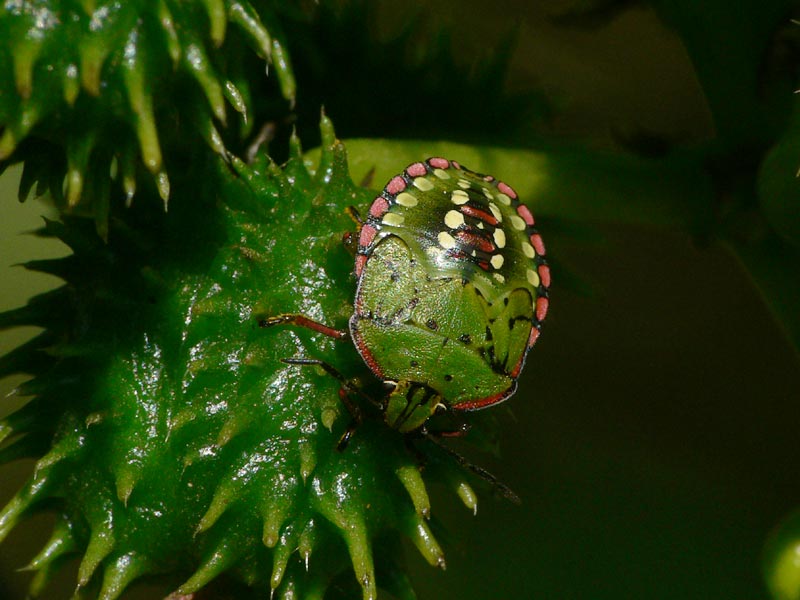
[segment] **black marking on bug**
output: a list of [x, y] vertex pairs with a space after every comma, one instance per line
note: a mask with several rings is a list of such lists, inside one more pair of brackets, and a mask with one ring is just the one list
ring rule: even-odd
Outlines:
[[415, 360], [411, 360], [410, 362], [410, 366], [413, 367], [417, 367], [419, 366], [419, 362]]
[[458, 338], [460, 342], [464, 343], [465, 344], [470, 344], [473, 342], [469, 333], [464, 333]]
[[449, 374], [445, 374], [444, 377], [445, 381], [449, 382], [453, 380], [453, 376]]
[[428, 328], [434, 331], [438, 330], [438, 324], [434, 319], [430, 319], [425, 323]]
[[493, 336], [491, 330], [489, 326], [486, 326], [485, 331], [485, 337], [486, 341], [491, 341], [493, 340]]

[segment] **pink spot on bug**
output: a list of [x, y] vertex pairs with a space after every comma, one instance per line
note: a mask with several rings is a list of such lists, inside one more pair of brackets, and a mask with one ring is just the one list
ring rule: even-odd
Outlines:
[[495, 178], [494, 177], [490, 175], [487, 175], [483, 177], [483, 180], [487, 182], [491, 182], [495, 180]]
[[366, 262], [368, 257], [364, 255], [357, 255], [355, 262], [355, 274], [357, 278], [360, 277], [361, 273]]
[[428, 162], [431, 166], [435, 168], [446, 169], [450, 167], [450, 162], [446, 159], [439, 157], [429, 158]]
[[528, 343], [528, 348], [531, 348], [535, 344], [538, 339], [540, 335], [540, 330], [536, 327], [532, 327], [529, 338]]
[[400, 176], [395, 176], [386, 186], [386, 190], [390, 195], [395, 195], [405, 190], [407, 186], [405, 180]]
[[359, 239], [359, 245], [361, 249], [366, 249], [372, 242], [377, 234], [377, 230], [369, 224], [365, 224], [361, 229]]
[[427, 172], [424, 163], [418, 162], [413, 164], [406, 168], [406, 173], [411, 177], [417, 177], [424, 176]]
[[380, 219], [389, 209], [389, 205], [387, 200], [379, 195], [374, 201], [370, 208], [369, 213], [371, 216]]
[[524, 205], [520, 204], [517, 208], [517, 212], [519, 216], [523, 219], [528, 226], [534, 226], [534, 220], [533, 216], [528, 208]]
[[537, 254], [541, 256], [545, 255], [545, 249], [543, 241], [539, 234], [534, 234], [530, 236], [530, 243], [534, 248]]
[[451, 165], [455, 168], [459, 170], [463, 169], [459, 163], [455, 161], [451, 161]]
[[539, 297], [536, 301], [536, 317], [539, 321], [543, 321], [545, 319], [549, 306], [549, 300], [544, 297]]
[[497, 187], [499, 191], [507, 195], [513, 199], [517, 199], [517, 193], [509, 186], [503, 182], [499, 182]]
[[542, 264], [544, 265], [539, 265], [538, 269], [538, 273], [540, 278], [541, 284], [545, 287], [550, 287], [551, 279], [549, 266]]

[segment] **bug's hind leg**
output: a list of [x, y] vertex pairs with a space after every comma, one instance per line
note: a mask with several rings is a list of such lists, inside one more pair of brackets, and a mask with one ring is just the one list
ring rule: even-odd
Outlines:
[[468, 461], [465, 457], [448, 447], [442, 442], [438, 433], [423, 432], [423, 436], [450, 456], [461, 466], [469, 470], [486, 481], [504, 497], [512, 502], [516, 504], [521, 504], [521, 500], [517, 494], [495, 476], [485, 469]]
[[301, 314], [281, 314], [275, 316], [269, 317], [259, 320], [259, 326], [265, 328], [287, 324], [300, 326], [318, 332], [335, 339], [345, 339], [349, 333], [345, 330], [339, 330], [315, 321]]

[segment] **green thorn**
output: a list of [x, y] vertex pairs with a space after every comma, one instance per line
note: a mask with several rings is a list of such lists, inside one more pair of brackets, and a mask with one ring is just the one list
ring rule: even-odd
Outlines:
[[142, 66], [132, 61], [125, 63], [124, 74], [125, 87], [127, 91], [129, 104], [136, 117], [136, 130], [141, 151], [142, 159], [147, 169], [152, 173], [158, 173], [161, 169], [162, 157], [153, 110], [152, 95], [147, 91], [146, 78]]
[[0, 444], [15, 431], [14, 428], [9, 425], [4, 421], [0, 421]]
[[4, 160], [11, 155], [16, 147], [17, 141], [10, 128], [6, 128], [3, 132], [2, 136], [0, 136], [0, 160]]
[[202, 0], [208, 16], [210, 24], [210, 36], [215, 46], [219, 47], [224, 41], [227, 22], [227, 18], [225, 6], [223, 0]]
[[267, 60], [271, 59], [272, 42], [271, 37], [261, 21], [259, 16], [248, 2], [242, 2], [234, 0], [229, 3], [229, 13], [231, 20], [235, 23], [249, 36], [251, 40], [261, 52], [263, 58]]
[[119, 466], [115, 475], [115, 480], [117, 497], [122, 504], [126, 506], [133, 490], [141, 477], [141, 469], [134, 467], [132, 463], [126, 463]]
[[61, 557], [78, 551], [79, 549], [72, 533], [72, 529], [68, 520], [65, 518], [58, 521], [55, 525], [50, 538], [37, 554], [24, 569], [27, 570], [40, 570], [45, 568]]
[[290, 108], [294, 108], [296, 93], [296, 84], [288, 54], [281, 43], [277, 39], [273, 39], [272, 44], [273, 62], [276, 66], [276, 70], [281, 91], [284, 98], [290, 101]]
[[337, 417], [338, 417], [339, 411], [332, 407], [324, 407], [321, 412], [321, 419], [323, 424], [325, 428], [331, 431]]
[[223, 90], [226, 98], [236, 111], [241, 114], [245, 125], [248, 121], [248, 114], [247, 105], [241, 93], [232, 81], [226, 80]]
[[470, 485], [464, 481], [462, 481], [457, 484], [456, 493], [466, 507], [473, 512], [474, 515], [477, 515], [478, 505], [478, 501], [476, 493]]
[[195, 535], [199, 534], [206, 531], [214, 525], [217, 521], [230, 507], [236, 495], [229, 485], [221, 484], [216, 491], [209, 507], [198, 524], [195, 530]]
[[124, 592], [131, 582], [151, 570], [151, 566], [147, 560], [134, 553], [130, 553], [119, 557], [110, 565], [104, 570], [102, 586], [97, 598], [100, 600], [116, 600]]
[[80, 70], [81, 82], [84, 88], [91, 94], [95, 96], [99, 96], [101, 91], [101, 81], [102, 69], [109, 52], [110, 48], [103, 40], [96, 36], [88, 38], [79, 48], [80, 58]]
[[300, 466], [300, 473], [304, 483], [313, 471], [316, 465], [317, 455], [316, 457], [316, 452], [310, 441], [306, 439], [299, 442]]
[[78, 570], [78, 587], [81, 588], [86, 586], [97, 568], [104, 559], [110, 554], [114, 547], [116, 542], [112, 529], [113, 517], [108, 515], [107, 520], [102, 523], [100, 528], [92, 530], [87, 548]]
[[290, 513], [292, 502], [291, 497], [287, 494], [280, 494], [276, 493], [272, 497], [261, 510], [263, 521], [262, 541], [266, 547], [274, 548], [280, 539], [280, 530]]
[[0, 540], [1, 542], [18, 523], [25, 510], [30, 504], [32, 497], [24, 498], [23, 495], [24, 488], [23, 488], [7, 503], [0, 513]]
[[41, 52], [42, 46], [41, 40], [26, 36], [14, 44], [13, 49], [14, 72], [16, 88], [20, 96], [24, 99], [30, 98], [33, 85], [34, 66]]
[[250, 416], [247, 414], [239, 414], [233, 416], [224, 423], [220, 430], [216, 441], [216, 445], [222, 448], [239, 434], [247, 429], [250, 423]]
[[62, 82], [64, 98], [65, 102], [70, 106], [73, 106], [80, 90], [80, 83], [78, 66], [73, 63], [69, 63], [64, 69]]
[[298, 543], [298, 550], [304, 561], [306, 570], [308, 573], [310, 560], [316, 538], [316, 526], [313, 520], [310, 520], [306, 525], [300, 535]]
[[270, 586], [273, 591], [279, 587], [286, 571], [289, 559], [296, 548], [292, 540], [282, 540], [273, 553], [273, 568], [270, 581]]
[[164, 211], [166, 212], [168, 209], [168, 202], [170, 194], [170, 184], [169, 179], [166, 172], [162, 170], [156, 174], [156, 181], [159, 194], [162, 199], [164, 203]]
[[420, 516], [414, 515], [412, 522], [412, 526], [409, 535], [412, 541], [429, 564], [445, 569], [446, 565], [443, 551], [435, 538], [428, 525]]
[[214, 552], [189, 579], [180, 586], [173, 594], [174, 596], [187, 595], [192, 594], [198, 591], [220, 574], [229, 569], [238, 558], [238, 555], [231, 551], [230, 547], [221, 547]]
[[200, 44], [191, 43], [185, 47], [184, 64], [203, 90], [214, 115], [218, 120], [224, 124], [226, 120], [225, 102], [222, 88], [206, 53]]
[[297, 136], [296, 127], [293, 127], [289, 142], [289, 154], [290, 158], [295, 159], [301, 159], [303, 158], [301, 142], [298, 135]]
[[430, 502], [425, 483], [418, 468], [414, 465], [406, 465], [397, 469], [396, 473], [401, 482], [409, 494], [411, 498], [417, 513], [426, 519], [430, 518]]
[[166, 41], [167, 50], [174, 67], [176, 66], [181, 56], [181, 49], [179, 40], [175, 28], [172, 16], [164, 0], [159, 0], [158, 7], [158, 16]]
[[356, 577], [362, 588], [364, 600], [376, 600], [377, 594], [372, 556], [368, 533], [365, 525], [362, 520], [351, 519], [349, 525], [341, 530], [350, 555]]

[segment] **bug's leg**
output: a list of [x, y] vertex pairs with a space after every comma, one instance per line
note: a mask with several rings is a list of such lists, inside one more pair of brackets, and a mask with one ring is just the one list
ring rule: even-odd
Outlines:
[[460, 423], [456, 428], [444, 430], [438, 430], [429, 432], [428, 435], [436, 436], [438, 438], [456, 438], [463, 437], [468, 434], [471, 429], [471, 425], [464, 423]]
[[349, 395], [357, 395], [365, 398], [372, 403], [376, 402], [364, 393], [350, 381], [345, 378], [336, 368], [322, 360], [316, 359], [296, 358], [284, 358], [280, 360], [284, 363], [305, 366], [319, 366], [329, 374], [338, 380], [341, 385], [339, 392], [340, 399], [350, 414], [351, 420], [347, 428], [337, 444], [337, 450], [342, 451], [346, 448], [353, 434], [363, 420], [363, 416], [361, 410], [358, 405], [353, 402]]
[[338, 339], [345, 339], [349, 333], [345, 330], [339, 330], [317, 322], [301, 314], [281, 314], [275, 316], [269, 317], [259, 320], [259, 326], [265, 328], [278, 325], [291, 324], [307, 328], [333, 338]]
[[359, 230], [364, 225], [364, 221], [359, 212], [353, 205], [346, 207], [345, 211], [350, 218], [355, 222]]
[[360, 183], [360, 187], [368, 188], [371, 186], [374, 179], [376, 169], [373, 165], [370, 169], [362, 179]]
[[461, 466], [471, 471], [492, 485], [492, 487], [507, 499], [516, 504], [521, 504], [521, 500], [517, 494], [507, 486], [498, 480], [495, 476], [485, 469], [470, 462], [464, 457], [441, 442], [439, 438], [436, 434], [425, 432], [423, 434], [425, 438], [433, 443], [454, 459]]

